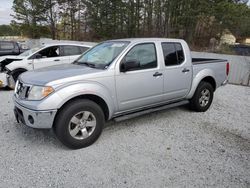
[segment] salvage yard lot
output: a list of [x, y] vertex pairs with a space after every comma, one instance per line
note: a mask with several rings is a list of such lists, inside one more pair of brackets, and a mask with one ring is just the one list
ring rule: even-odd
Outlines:
[[0, 92], [0, 187], [130, 187], [201, 187], [205, 186], [222, 187], [250, 187], [250, 87], [228, 85], [217, 90], [211, 107], [206, 113], [197, 113], [190, 111], [185, 107], [181, 107], [155, 113], [118, 123], [109, 122], [98, 141], [89, 147], [78, 150], [70, 150], [64, 147], [55, 137], [51, 130], [36, 130], [17, 124], [12, 111], [13, 105], [11, 99], [13, 92], [2, 90]]

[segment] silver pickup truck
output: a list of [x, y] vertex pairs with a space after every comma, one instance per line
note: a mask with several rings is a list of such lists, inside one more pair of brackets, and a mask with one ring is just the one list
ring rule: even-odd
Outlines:
[[105, 122], [112, 119], [119, 121], [152, 112], [190, 103], [191, 109], [200, 112], [206, 111], [212, 103], [214, 91], [219, 87], [227, 83], [227, 76], [229, 72], [229, 65], [226, 60], [204, 59], [192, 59], [188, 45], [185, 41], [176, 39], [146, 38], [128, 39], [112, 40], [103, 42], [92, 48], [79, 57], [73, 64], [62, 65], [30, 71], [22, 74], [19, 78], [16, 85], [14, 97], [14, 102], [15, 106], [14, 110], [17, 121], [28, 126], [35, 128], [52, 128], [60, 141], [69, 147], [75, 149], [89, 146], [97, 140], [101, 133]]

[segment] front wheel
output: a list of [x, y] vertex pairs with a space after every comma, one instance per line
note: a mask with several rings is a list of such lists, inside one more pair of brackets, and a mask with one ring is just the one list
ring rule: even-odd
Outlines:
[[207, 82], [203, 82], [203, 80], [198, 86], [191, 100], [190, 101], [190, 105], [191, 109], [196, 111], [199, 112], [203, 112], [207, 111], [211, 104], [212, 103], [214, 90], [211, 84]]
[[99, 105], [94, 102], [90, 100], [84, 99], [76, 100], [65, 105], [59, 113], [56, 118], [54, 126], [54, 130], [56, 135], [61, 142], [68, 147], [73, 149], [77, 149], [81, 148], [86, 147], [92, 144], [97, 140], [101, 133], [105, 122], [104, 114], [102, 110]]

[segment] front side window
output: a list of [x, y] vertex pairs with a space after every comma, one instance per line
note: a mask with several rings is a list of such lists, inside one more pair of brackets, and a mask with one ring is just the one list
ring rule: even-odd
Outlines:
[[178, 65], [181, 64], [184, 60], [185, 59], [184, 54], [182, 47], [180, 43], [162, 43], [162, 47], [164, 56], [165, 65], [168, 66]]
[[35, 47], [24, 52], [18, 55], [21, 56], [26, 57], [31, 55], [40, 49], [44, 47], [45, 46], [39, 46]]
[[59, 46], [52, 46], [47, 48], [46, 48], [38, 52], [31, 57], [31, 59], [45, 58], [49, 58], [58, 57], [60, 56], [60, 50]]
[[122, 51], [129, 43], [130, 42], [116, 41], [107, 41], [109, 42], [104, 42], [94, 47], [87, 52], [85, 53], [77, 59], [74, 63], [76, 64], [89, 66], [93, 68], [97, 68], [104, 69], [108, 67], [113, 61]]
[[157, 67], [157, 61], [155, 45], [152, 43], [146, 43], [144, 44], [139, 44], [133, 47], [126, 55], [123, 60], [123, 63], [125, 63], [133, 61], [138, 63], [138, 67], [133, 70], [137, 70], [153, 68]]

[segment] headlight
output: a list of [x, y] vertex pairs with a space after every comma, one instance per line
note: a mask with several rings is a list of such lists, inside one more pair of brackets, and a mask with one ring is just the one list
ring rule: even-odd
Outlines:
[[30, 100], [40, 100], [46, 97], [52, 93], [53, 91], [54, 93], [54, 89], [50, 86], [32, 86], [29, 92], [27, 99]]

